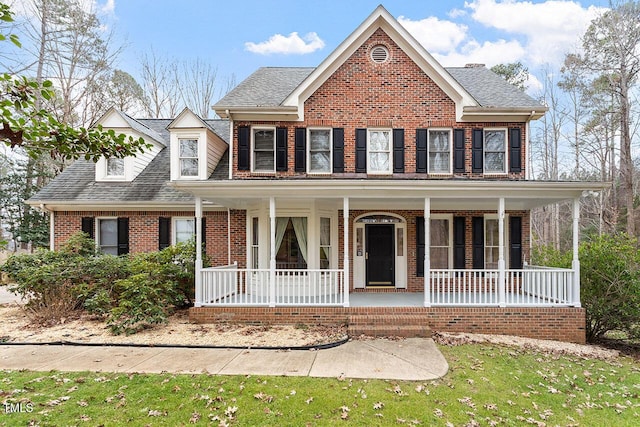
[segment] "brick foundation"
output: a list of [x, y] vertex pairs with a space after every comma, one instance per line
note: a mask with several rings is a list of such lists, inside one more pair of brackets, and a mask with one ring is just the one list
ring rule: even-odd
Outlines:
[[348, 324], [349, 315], [423, 315], [429, 318], [429, 326], [433, 332], [462, 332], [509, 335], [541, 339], [546, 339], [578, 343], [585, 343], [585, 311], [581, 308], [542, 308], [520, 307], [505, 308], [491, 307], [369, 307], [278, 307], [274, 308], [264, 307], [201, 307], [190, 309], [189, 316], [191, 321], [197, 323], [231, 322], [238, 323], [273, 324], [318, 324], [333, 325]]

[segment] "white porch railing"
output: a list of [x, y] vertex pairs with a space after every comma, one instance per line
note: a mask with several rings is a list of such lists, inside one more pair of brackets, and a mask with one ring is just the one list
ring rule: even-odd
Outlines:
[[341, 306], [344, 302], [344, 275], [342, 270], [308, 270], [275, 270], [275, 283], [270, 282], [270, 269], [239, 269], [236, 264], [219, 267], [201, 269], [202, 300], [195, 303], [200, 306], [231, 306], [236, 305], [249, 306], [253, 305], [272, 306]]
[[539, 307], [550, 306], [565, 306], [576, 305], [572, 299], [574, 283], [574, 270], [567, 269], [533, 266], [526, 266], [521, 270], [505, 270], [504, 286], [500, 282], [500, 270], [443, 270], [431, 269], [430, 274], [430, 300], [432, 306], [446, 305], [459, 306], [535, 306]]
[[[575, 282], [575, 271], [567, 269], [533, 266], [526, 266], [522, 269], [504, 271], [504, 280], [501, 284], [499, 270], [456, 269], [452, 270], [431, 269], [428, 290], [431, 306], [534, 306], [538, 307], [559, 306], [579, 306], [579, 301], [573, 301]], [[224, 266], [201, 269], [201, 290], [195, 294], [202, 296], [195, 306], [343, 306], [345, 300], [344, 289], [345, 283], [343, 270], [316, 270], [296, 269], [275, 271], [275, 281], [271, 281], [271, 271], [267, 269], [240, 269], [235, 264]]]

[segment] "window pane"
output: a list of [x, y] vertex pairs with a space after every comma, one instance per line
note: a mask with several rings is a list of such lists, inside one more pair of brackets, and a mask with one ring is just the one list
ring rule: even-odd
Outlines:
[[390, 147], [390, 131], [370, 131], [369, 136], [370, 140], [369, 141], [369, 150], [376, 151], [388, 151]]
[[274, 151], [274, 130], [256, 130], [254, 133], [254, 146], [255, 150], [269, 150]]
[[180, 166], [181, 176], [198, 176], [198, 159], [180, 159]]
[[445, 219], [432, 219], [430, 223], [430, 234], [431, 246], [449, 246], [449, 220]]
[[449, 268], [449, 262], [448, 260], [449, 252], [448, 248], [442, 247], [430, 248], [430, 267], [436, 269], [445, 269]]
[[257, 246], [259, 239], [258, 241], [259, 236], [258, 231], [259, 220], [256, 216], [252, 219], [253, 227], [252, 244]]
[[449, 131], [445, 130], [441, 130], [437, 131], [429, 131], [429, 151], [449, 151]]
[[187, 242], [193, 238], [195, 234], [195, 219], [175, 219], [175, 225], [176, 243]]
[[505, 153], [501, 152], [492, 152], [488, 153], [485, 153], [485, 172], [505, 172]]
[[320, 234], [320, 244], [323, 246], [331, 246], [331, 222], [330, 218], [321, 217], [320, 229], [321, 233]]
[[497, 219], [486, 220], [485, 227], [485, 241], [486, 246], [499, 246], [499, 228]]
[[118, 255], [118, 244], [117, 223], [117, 219], [104, 219], [99, 221], [99, 237], [100, 247], [101, 251], [107, 254]]
[[389, 172], [389, 153], [381, 152], [369, 152], [369, 171], [374, 172]]
[[198, 157], [198, 141], [190, 139], [180, 139], [180, 157]]
[[310, 133], [310, 151], [326, 151], [330, 150], [330, 130], [311, 130]]
[[449, 153], [431, 152], [429, 155], [429, 171], [432, 173], [448, 173], [449, 171], [450, 159], [449, 161], [450, 156]]
[[485, 131], [485, 151], [504, 151], [505, 147], [505, 131], [499, 130], [501, 131]]
[[310, 158], [311, 163], [310, 166], [310, 172], [330, 172], [330, 156], [329, 152], [312, 152]]
[[124, 159], [120, 158], [108, 158], [107, 161], [107, 176], [124, 176]]
[[274, 155], [273, 151], [264, 151], [260, 152], [255, 152], [254, 165], [254, 170], [260, 171], [274, 171]]
[[485, 268], [490, 269], [498, 269], [499, 248], [491, 247], [492, 248], [487, 247], [489, 248], [485, 248]]

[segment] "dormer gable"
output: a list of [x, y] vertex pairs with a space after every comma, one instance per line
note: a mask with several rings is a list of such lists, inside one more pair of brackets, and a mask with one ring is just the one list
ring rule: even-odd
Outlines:
[[151, 162], [161, 150], [165, 148], [165, 143], [162, 137], [158, 133], [136, 120], [132, 118], [125, 113], [115, 108], [110, 108], [93, 126], [101, 125], [103, 129], [112, 130], [119, 134], [121, 133], [136, 139], [142, 137], [147, 143], [152, 144], [150, 148], [141, 153], [123, 158], [100, 158], [95, 165], [95, 181], [129, 182], [134, 180]]
[[213, 172], [228, 146], [227, 142], [205, 121], [186, 107], [166, 128], [170, 133], [171, 163], [171, 180], [206, 180]]

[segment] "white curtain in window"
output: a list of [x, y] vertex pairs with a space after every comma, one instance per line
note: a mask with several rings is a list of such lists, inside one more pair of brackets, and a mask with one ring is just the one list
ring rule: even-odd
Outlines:
[[328, 218], [321, 218], [321, 222], [320, 233], [321, 231], [320, 239], [321, 249], [324, 254], [326, 259], [329, 259], [330, 253], [331, 232], [330, 219]]
[[276, 251], [278, 251], [282, 243], [287, 227], [290, 217], [276, 217], [276, 224], [275, 245]]
[[309, 262], [307, 260], [307, 217], [292, 217], [291, 219], [298, 243], [299, 248], [305, 262]]

